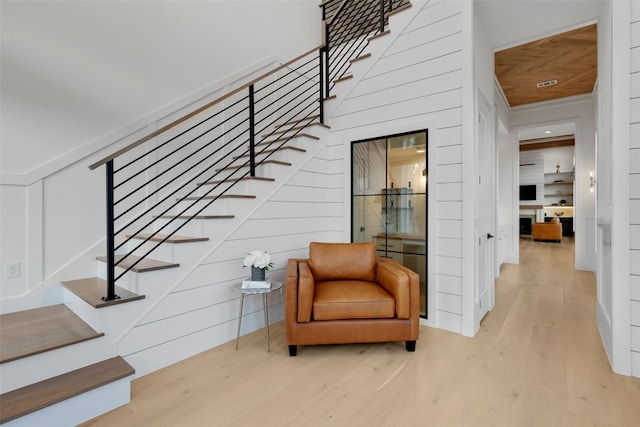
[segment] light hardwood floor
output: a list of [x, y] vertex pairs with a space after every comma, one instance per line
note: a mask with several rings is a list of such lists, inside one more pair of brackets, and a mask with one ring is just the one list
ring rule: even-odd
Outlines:
[[133, 381], [131, 403], [89, 422], [85, 426], [358, 426], [634, 426], [640, 426], [640, 379], [617, 375], [611, 371], [595, 323], [595, 276], [591, 273], [573, 269], [573, 239], [563, 239], [563, 244], [521, 241], [521, 265], [504, 265], [496, 286], [496, 306], [483, 320], [480, 331], [472, 338], [423, 326], [415, 354], [406, 352], [402, 343], [299, 347], [298, 357], [290, 358], [285, 344], [283, 322], [272, 326], [272, 352], [267, 354], [263, 329], [241, 338], [239, 351], [231, 342]]

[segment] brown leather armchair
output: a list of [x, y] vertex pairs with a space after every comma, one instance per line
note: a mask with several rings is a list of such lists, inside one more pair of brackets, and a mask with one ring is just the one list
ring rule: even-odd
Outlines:
[[406, 351], [414, 351], [419, 332], [420, 291], [418, 274], [390, 259], [376, 258], [375, 243], [325, 243], [311, 242], [308, 259], [290, 259], [287, 265], [285, 295], [285, 327], [290, 356], [297, 355], [297, 345], [330, 344], [406, 341]]
[[555, 241], [560, 243], [562, 238], [562, 225], [557, 217], [553, 217], [555, 218], [551, 218], [550, 222], [538, 223], [534, 223], [532, 226], [532, 240], [548, 240]]

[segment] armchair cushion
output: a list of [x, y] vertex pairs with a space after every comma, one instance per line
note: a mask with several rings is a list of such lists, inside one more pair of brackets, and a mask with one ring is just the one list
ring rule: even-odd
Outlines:
[[313, 320], [357, 319], [392, 318], [395, 314], [395, 299], [380, 286], [372, 282], [354, 280], [316, 281], [313, 305]]
[[374, 281], [376, 261], [375, 246], [374, 242], [358, 243], [327, 243], [311, 242], [309, 249], [309, 266], [315, 282], [331, 280], [351, 280]]

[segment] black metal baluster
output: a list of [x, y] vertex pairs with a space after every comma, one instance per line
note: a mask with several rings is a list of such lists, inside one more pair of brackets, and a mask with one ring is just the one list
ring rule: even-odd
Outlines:
[[379, 29], [380, 33], [384, 32], [385, 22], [385, 0], [379, 0], [380, 10], [380, 25]]
[[330, 86], [329, 88], [330, 82], [329, 68], [330, 56], [330, 27], [325, 20], [325, 45], [324, 49], [326, 58], [324, 66], [325, 84], [325, 93], [324, 98], [329, 97], [330, 91]]
[[114, 174], [113, 159], [106, 163], [106, 222], [107, 264], [106, 280], [107, 282], [107, 295], [101, 299], [104, 301], [109, 301], [121, 298], [115, 294], [115, 242], [114, 219], [114, 187], [113, 182]]
[[318, 65], [319, 73], [319, 119], [320, 123], [324, 123], [324, 101], [323, 97], [324, 89], [323, 68], [324, 60], [323, 56], [324, 52], [324, 48], [319, 50], [319, 67]]
[[255, 124], [255, 116], [254, 93], [254, 85], [250, 85], [249, 88], [249, 140], [250, 148], [249, 146], [250, 164], [250, 176], [255, 178], [255, 132], [254, 128]]

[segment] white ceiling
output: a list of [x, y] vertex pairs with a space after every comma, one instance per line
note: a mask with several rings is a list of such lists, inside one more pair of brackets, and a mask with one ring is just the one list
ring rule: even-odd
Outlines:
[[518, 132], [518, 140], [522, 141], [527, 140], [552, 137], [558, 136], [571, 135], [575, 134], [575, 123], [561, 123], [563, 124], [544, 125], [544, 126], [521, 129]]
[[501, 50], [572, 29], [583, 26], [598, 19], [600, 7], [605, 1], [591, 0], [474, 0], [474, 6], [489, 43], [494, 50]]

